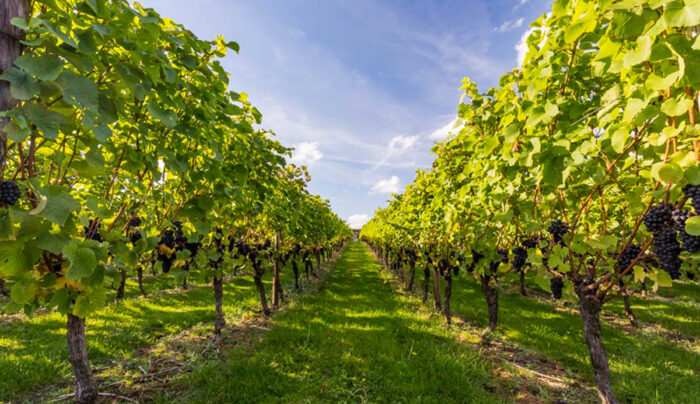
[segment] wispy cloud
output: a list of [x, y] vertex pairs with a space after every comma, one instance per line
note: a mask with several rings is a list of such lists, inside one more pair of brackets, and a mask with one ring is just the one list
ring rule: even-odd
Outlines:
[[371, 189], [370, 194], [390, 194], [399, 192], [399, 176], [393, 176], [387, 180], [381, 180], [376, 183]]
[[446, 138], [453, 133], [457, 132], [462, 125], [462, 120], [456, 117], [444, 126], [432, 132], [429, 136], [430, 139], [441, 140]]
[[314, 163], [318, 161], [323, 157], [323, 153], [319, 150], [319, 146], [317, 142], [302, 142], [294, 147], [291, 162], [298, 165], [304, 165], [309, 166]]
[[352, 228], [355, 229], [359, 229], [367, 223], [370, 219], [369, 215], [363, 214], [354, 214], [356, 215], [351, 215], [347, 220], [348, 225]]
[[501, 25], [498, 27], [493, 30], [500, 33], [508, 32], [516, 29], [522, 26], [523, 22], [524, 22], [524, 18], [520, 18], [516, 20], [506, 21]]

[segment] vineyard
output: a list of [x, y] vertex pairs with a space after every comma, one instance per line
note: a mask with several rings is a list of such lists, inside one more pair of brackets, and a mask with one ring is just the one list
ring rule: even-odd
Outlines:
[[453, 134], [434, 145], [432, 167], [416, 171], [415, 180], [376, 211], [353, 242], [353, 231], [333, 210], [329, 201], [309, 191], [311, 176], [306, 166], [294, 163], [294, 148], [283, 145], [221, 63], [228, 52], [239, 53], [239, 44], [222, 38], [208, 41], [150, 8], [124, 0], [3, 0], [0, 11], [0, 402], [349, 402], [700, 403], [700, 123], [700, 3], [696, 0], [650, 1], [555, 1], [549, 12], [532, 23], [523, 65], [502, 75], [496, 87], [484, 90], [465, 77]]

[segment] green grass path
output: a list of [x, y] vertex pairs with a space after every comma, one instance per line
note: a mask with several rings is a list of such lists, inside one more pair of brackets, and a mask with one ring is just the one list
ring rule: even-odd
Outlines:
[[473, 348], [456, 341], [437, 316], [419, 308], [415, 300], [402, 297], [394, 291], [391, 282], [363, 244], [351, 242], [340, 259], [334, 274], [319, 295], [304, 297], [273, 318], [273, 328], [263, 334], [262, 339], [251, 347], [242, 345], [233, 349], [225, 362], [213, 361], [203, 364], [191, 374], [178, 381], [173, 397], [164, 397], [163, 402], [179, 401], [221, 403], [229, 402], [246, 403], [282, 402], [287, 403], [350, 402], [497, 403], [503, 400], [487, 392], [497, 387], [491, 373], [491, 366], [484, 362]]

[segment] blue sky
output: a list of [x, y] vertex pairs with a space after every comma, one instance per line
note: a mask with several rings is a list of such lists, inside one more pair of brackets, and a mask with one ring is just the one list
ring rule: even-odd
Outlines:
[[251, 100], [263, 113], [263, 126], [274, 131], [282, 143], [296, 148], [294, 161], [308, 166], [312, 176], [310, 190], [330, 200], [334, 210], [353, 225], [360, 226], [378, 206], [385, 206], [391, 192], [400, 192], [413, 180], [415, 169], [429, 167], [433, 158], [429, 150], [434, 142], [445, 136], [455, 117], [462, 77], [470, 77], [483, 89], [496, 84], [500, 75], [518, 65], [518, 48], [529, 23], [551, 8], [550, 0], [147, 0], [140, 0], [143, 4], [184, 25], [203, 39], [213, 39], [218, 33], [241, 44], [240, 54], [231, 53], [223, 62], [231, 77], [231, 89], [248, 93]]

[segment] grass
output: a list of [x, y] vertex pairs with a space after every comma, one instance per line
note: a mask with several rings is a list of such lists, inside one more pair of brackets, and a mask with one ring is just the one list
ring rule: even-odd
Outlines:
[[[355, 242], [348, 246], [324, 288], [317, 295], [302, 295], [269, 321], [271, 329], [254, 335], [250, 342], [227, 345], [224, 354], [193, 358], [194, 370], [168, 381], [159, 402], [405, 402], [442, 403], [452, 402], [489, 403], [520, 400], [524, 385], [505, 375], [513, 370], [505, 364], [492, 362], [470, 343], [462, 342], [459, 324], [449, 331], [436, 314], [413, 297], [397, 293], [387, 271], [382, 271], [365, 246]], [[603, 315], [622, 318], [614, 324], [603, 323], [603, 337], [611, 364], [613, 388], [621, 403], [699, 403], [700, 391], [697, 375], [700, 370], [700, 286], [690, 283], [676, 283], [673, 288], [661, 289], [655, 297], [632, 296], [632, 307], [641, 322], [659, 324], [634, 331], [625, 326], [621, 299], [607, 305]], [[148, 359], [138, 355], [143, 349], [156, 347], [163, 337], [188, 331], [213, 329], [213, 293], [209, 285], [194, 285], [185, 292], [171, 275], [145, 278], [149, 297], [140, 296], [135, 282], [128, 281], [126, 299], [95, 314], [87, 322], [89, 357], [94, 368], [106, 368]], [[65, 318], [55, 313], [30, 318], [0, 316], [0, 401], [31, 399], [39, 389], [53, 393], [72, 391], [65, 339]], [[502, 292], [499, 297], [499, 320], [497, 338], [558, 364], [593, 384], [587, 350], [582, 338], [581, 323], [574, 306]], [[456, 277], [451, 301], [454, 313], [477, 327], [486, 327], [487, 311], [481, 287], [468, 277]], [[249, 275], [234, 278], [224, 286], [224, 310], [230, 325], [258, 310], [258, 294]], [[546, 387], [525, 385], [547, 403]], [[292, 277], [290, 268], [282, 272], [286, 290], [291, 289]], [[422, 271], [417, 271], [416, 288], [422, 283]], [[264, 279], [270, 292], [270, 270]], [[536, 285], [528, 278], [528, 288], [535, 291]]]
[[[686, 289], [685, 299], [673, 302], [657, 298], [632, 298], [633, 309], [641, 321], [657, 321], [666, 326], [690, 336], [689, 340], [673, 341], [661, 333], [638, 331], [629, 333], [604, 323], [602, 333], [611, 368], [613, 389], [621, 402], [638, 403], [698, 403], [700, 395], [700, 384], [697, 379], [700, 368], [700, 348], [697, 344], [699, 323], [698, 302], [691, 297], [697, 295], [698, 287], [693, 285], [682, 285], [681, 289]], [[521, 346], [561, 365], [593, 382], [592, 373], [587, 349], [583, 341], [581, 321], [577, 314], [561, 310], [554, 310], [555, 304], [501, 292], [499, 296], [499, 316], [498, 331], [504, 340]], [[474, 280], [460, 277], [454, 281], [452, 301], [453, 312], [483, 328], [487, 325], [487, 308], [481, 287]], [[605, 306], [610, 312], [622, 315], [623, 309], [621, 300]], [[674, 292], [664, 291], [666, 297]]]
[[[110, 366], [112, 362], [132, 358], [141, 349], [153, 345], [155, 341], [163, 336], [177, 333], [200, 324], [211, 326], [213, 333], [214, 307], [213, 289], [207, 285], [190, 284], [187, 291], [180, 289], [180, 284], [171, 274], [145, 278], [145, 287], [149, 295], [142, 298], [135, 282], [128, 280], [125, 298], [118, 304], [111, 304], [88, 318], [86, 325], [88, 355], [93, 368]], [[24, 399], [43, 387], [72, 382], [72, 371], [68, 360], [65, 331], [65, 317], [57, 313], [51, 313], [29, 318], [21, 318], [4, 322], [0, 315], [0, 402], [13, 399]], [[224, 285], [224, 313], [228, 319], [239, 317], [245, 313], [259, 309], [259, 297], [251, 276], [237, 276]], [[293, 280], [292, 270], [282, 271], [282, 281], [288, 291]], [[269, 299], [271, 287], [271, 270], [264, 275]]]
[[242, 346], [233, 349], [224, 363], [213, 361], [207, 362], [177, 383], [182, 391], [163, 398], [162, 402], [256, 403], [277, 402], [403, 402], [446, 403], [450, 402], [495, 403], [503, 400], [489, 392], [499, 382], [490, 377], [491, 366], [481, 358], [476, 350], [457, 341], [436, 316], [418, 307], [414, 300], [399, 296], [386, 276], [379, 273], [380, 268], [363, 244], [352, 243], [346, 250], [328, 284], [318, 296], [305, 296], [274, 318], [272, 327], [254, 347]]

